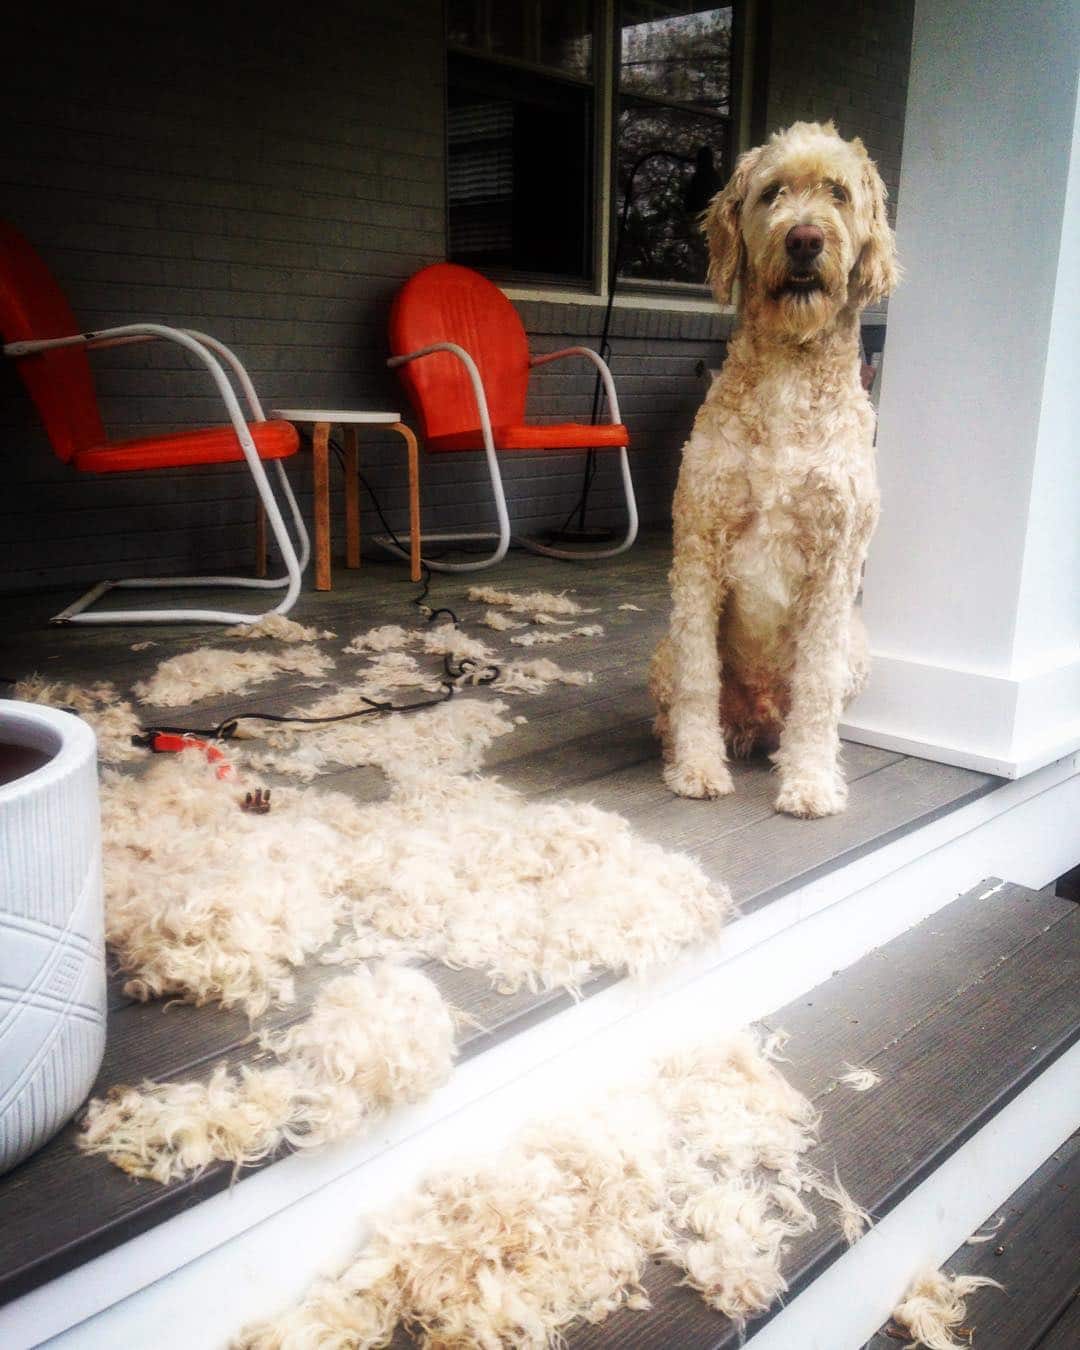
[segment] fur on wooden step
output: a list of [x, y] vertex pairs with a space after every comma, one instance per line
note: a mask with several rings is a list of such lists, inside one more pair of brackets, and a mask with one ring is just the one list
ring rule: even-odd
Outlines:
[[740, 1324], [766, 1310], [786, 1289], [780, 1263], [787, 1240], [814, 1227], [815, 1218], [802, 1196], [816, 1186], [804, 1159], [815, 1138], [815, 1110], [760, 1053], [752, 1037], [743, 1034], [669, 1055], [635, 1083], [618, 1088], [618, 1110], [606, 1101], [533, 1125], [493, 1159], [465, 1160], [437, 1171], [391, 1213], [375, 1219], [367, 1243], [338, 1277], [319, 1281], [300, 1305], [239, 1335], [234, 1350], [295, 1350], [314, 1345], [372, 1347], [387, 1344], [401, 1322], [427, 1347], [540, 1348], [562, 1344], [562, 1333], [576, 1320], [599, 1322], [617, 1309], [650, 1306], [642, 1278], [650, 1256], [674, 1263], [708, 1303]]

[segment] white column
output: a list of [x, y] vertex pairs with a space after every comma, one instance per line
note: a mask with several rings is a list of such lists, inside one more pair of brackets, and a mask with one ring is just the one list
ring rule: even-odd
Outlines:
[[852, 739], [1017, 777], [1080, 747], [1080, 130], [1077, 98], [1080, 10], [1074, 0], [1018, 5], [1012, 0], [917, 0], [897, 227], [898, 250], [907, 276], [890, 303], [878, 440], [883, 512], [865, 572], [864, 611], [875, 661], [870, 685], [849, 712], [842, 732]]

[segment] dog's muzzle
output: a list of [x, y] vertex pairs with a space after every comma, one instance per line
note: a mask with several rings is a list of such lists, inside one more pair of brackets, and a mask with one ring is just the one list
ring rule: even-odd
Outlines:
[[805, 294], [824, 288], [818, 271], [819, 259], [824, 247], [825, 237], [821, 229], [812, 225], [797, 225], [790, 229], [785, 239], [785, 245], [788, 261], [788, 272], [777, 294]]

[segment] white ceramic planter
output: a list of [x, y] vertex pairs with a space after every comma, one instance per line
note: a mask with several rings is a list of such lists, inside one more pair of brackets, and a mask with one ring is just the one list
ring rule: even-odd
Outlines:
[[48, 758], [29, 772], [0, 785], [0, 1173], [43, 1144], [71, 1117], [90, 1091], [104, 1053], [106, 1012], [100, 834], [95, 736], [78, 717], [36, 705], [0, 700], [0, 743], [25, 748]]

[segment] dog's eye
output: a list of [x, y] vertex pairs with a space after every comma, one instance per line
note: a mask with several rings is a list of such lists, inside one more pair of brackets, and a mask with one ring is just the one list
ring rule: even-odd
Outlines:
[[759, 198], [760, 202], [769, 205], [775, 201], [781, 189], [780, 184], [774, 184], [764, 190]]
[[845, 204], [848, 202], [849, 198], [847, 191], [841, 184], [832, 181], [829, 185], [833, 197], [838, 203]]

